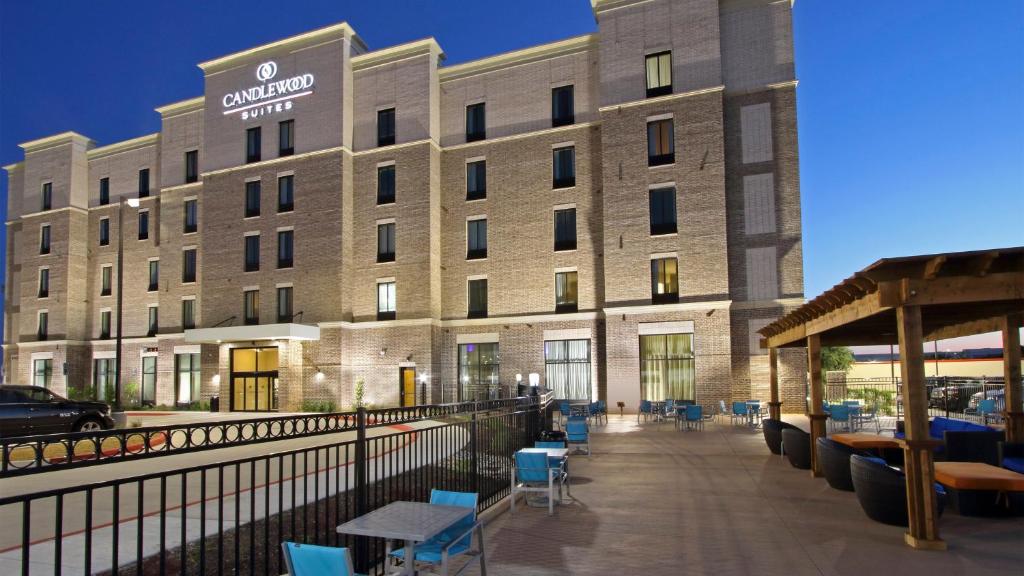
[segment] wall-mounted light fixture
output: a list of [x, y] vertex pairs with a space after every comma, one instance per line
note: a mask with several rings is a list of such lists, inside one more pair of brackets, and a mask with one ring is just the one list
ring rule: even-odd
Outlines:
[[384, 357], [385, 356], [387, 352], [387, 348], [386, 347], [382, 347], [379, 352], [380, 357]]
[[324, 372], [317, 366], [315, 367], [316, 371], [314, 377], [315, 381], [317, 382], [321, 382], [324, 380], [325, 376]]
[[215, 386], [219, 386], [220, 384], [221, 379], [219, 374], [214, 374], [211, 380], [213, 385]]

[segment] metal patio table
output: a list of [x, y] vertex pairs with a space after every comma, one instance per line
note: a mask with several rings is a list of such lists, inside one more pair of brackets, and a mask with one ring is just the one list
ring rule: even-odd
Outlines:
[[402, 569], [398, 574], [407, 575], [415, 575], [415, 545], [426, 541], [440, 533], [474, 511], [467, 508], [418, 502], [396, 501], [336, 527], [337, 533], [404, 541], [405, 554]]

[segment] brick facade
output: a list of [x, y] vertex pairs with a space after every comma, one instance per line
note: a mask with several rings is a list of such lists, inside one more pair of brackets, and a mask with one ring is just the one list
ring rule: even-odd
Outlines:
[[[116, 332], [118, 238], [122, 230], [124, 260], [122, 382], [140, 382], [143, 356], [157, 356], [157, 405], [180, 401], [179, 355], [199, 353], [200, 381], [193, 402], [221, 396], [220, 410], [232, 409], [232, 348], [277, 346], [277, 409], [299, 410], [312, 401], [352, 406], [357, 381], [365, 382], [365, 402], [382, 407], [400, 402], [400, 369], [416, 369], [418, 403], [459, 400], [459, 343], [497, 342], [501, 393], [515, 390], [516, 376], [546, 375], [545, 339], [589, 339], [591, 397], [635, 410], [641, 396], [639, 334], [692, 330], [696, 400], [710, 410], [725, 400], [767, 397], [767, 358], [752, 332], [803, 301], [799, 176], [791, 18], [789, 4], [761, 0], [600, 0], [594, 4], [597, 33], [452, 66], [442, 65], [443, 53], [433, 38], [371, 51], [345, 23], [204, 63], [206, 95], [160, 108], [160, 133], [98, 148], [86, 137], [69, 133], [24, 143], [25, 161], [6, 167], [9, 179], [4, 354], [6, 382], [32, 382], [33, 358], [52, 360], [51, 387], [58, 392], [92, 383], [95, 359], [109, 357], [115, 340], [100, 338], [100, 314], [109, 309]], [[781, 353], [784, 410], [802, 411], [806, 361], [800, 350]], [[650, 260], [667, 255], [678, 259], [678, 303], [653, 304]], [[669, 186], [675, 189], [677, 232], [651, 235], [649, 189]], [[645, 55], [671, 50], [671, 92], [648, 99], [645, 93]], [[675, 161], [648, 167], [648, 121], [670, 119]], [[232, 104], [232, 96], [261, 85], [288, 91], [288, 78], [314, 77], [309, 90], [246, 106]], [[555, 313], [555, 271], [577, 272], [577, 311]], [[576, 249], [554, 250], [554, 210], [575, 208]], [[467, 260], [467, 220], [487, 218], [487, 258]], [[574, 122], [552, 126], [552, 89], [573, 85]], [[553, 184], [553, 149], [573, 146], [575, 185]], [[466, 161], [486, 162], [486, 199], [466, 200]], [[468, 279], [487, 278], [487, 318], [468, 319]], [[466, 142], [466, 106], [485, 104], [486, 138]], [[377, 263], [377, 225], [395, 225], [395, 260]], [[378, 166], [395, 166], [395, 202], [377, 205]], [[378, 281], [395, 281], [395, 319], [378, 319]], [[377, 113], [395, 108], [395, 144], [377, 147]], [[259, 290], [259, 330], [243, 327], [243, 290]], [[244, 271], [244, 243], [247, 234], [260, 235], [260, 270]], [[278, 232], [294, 234], [293, 266], [278, 268]], [[294, 178], [294, 210], [278, 212], [278, 180]], [[244, 216], [246, 182], [260, 181], [260, 215]], [[278, 322], [277, 289], [291, 286], [294, 319]], [[279, 155], [279, 121], [294, 121], [293, 154]], [[260, 160], [246, 164], [246, 129], [261, 129]], [[290, 323], [319, 327], [318, 339], [289, 339]], [[196, 249], [196, 282], [183, 282], [184, 250]], [[198, 151], [197, 182], [186, 182], [186, 152]], [[197, 202], [198, 228], [184, 231], [186, 201]], [[149, 169], [150, 195], [135, 202], [140, 169]], [[182, 327], [184, 300], [194, 301], [195, 332]], [[39, 267], [49, 269], [49, 297], [37, 297]], [[36, 335], [40, 309], [48, 312], [49, 335], [41, 342]], [[51, 253], [39, 254], [40, 227], [50, 225]], [[139, 210], [149, 212], [149, 238], [138, 239]], [[103, 266], [111, 266], [111, 295], [100, 295]], [[159, 262], [157, 290], [149, 290], [149, 262]], [[110, 245], [99, 245], [100, 221], [109, 219]], [[159, 330], [149, 335], [149, 306], [157, 306]], [[101, 178], [109, 178], [109, 205], [100, 203]], [[52, 191], [52, 208], [41, 211], [44, 185]], [[752, 129], [747, 123], [765, 111], [768, 121]]]

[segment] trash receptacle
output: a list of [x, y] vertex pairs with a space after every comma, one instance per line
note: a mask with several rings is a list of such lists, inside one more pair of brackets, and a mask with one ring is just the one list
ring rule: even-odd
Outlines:
[[214, 413], [219, 411], [219, 395], [215, 395], [210, 398], [210, 411]]
[[541, 433], [541, 441], [550, 442], [560, 442], [565, 443], [566, 435], [564, 431], [550, 430], [546, 430]]

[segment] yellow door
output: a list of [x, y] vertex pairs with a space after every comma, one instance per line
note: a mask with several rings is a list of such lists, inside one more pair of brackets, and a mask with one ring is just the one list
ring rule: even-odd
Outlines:
[[415, 375], [415, 370], [408, 368], [402, 368], [402, 407], [415, 406], [416, 404]]

